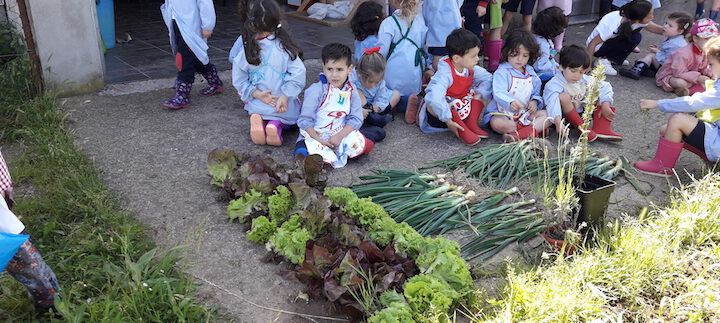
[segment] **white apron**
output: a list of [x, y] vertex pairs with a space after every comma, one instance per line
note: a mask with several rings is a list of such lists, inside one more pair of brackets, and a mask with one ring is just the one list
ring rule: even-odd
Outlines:
[[[323, 140], [327, 141], [332, 136], [340, 132], [345, 125], [345, 118], [350, 113], [351, 99], [353, 88], [349, 81], [342, 91], [328, 84], [328, 89], [327, 94], [316, 114], [316, 125], [314, 129]], [[322, 156], [325, 163], [331, 164], [334, 168], [339, 168], [346, 165], [348, 158], [353, 158], [361, 155], [365, 147], [365, 138], [357, 129], [346, 136], [334, 150], [324, 145], [312, 138], [303, 130], [301, 130], [309, 154], [318, 154]]]
[[[510, 85], [509, 94], [519, 101], [520, 101], [523, 106], [526, 106], [532, 97], [532, 93], [534, 88], [532, 76], [528, 75], [524, 78], [512, 76], [512, 81]], [[504, 115], [525, 126], [532, 124], [530, 113], [524, 109], [518, 111], [504, 110], [498, 106], [499, 112], [490, 114], [495, 115]]]

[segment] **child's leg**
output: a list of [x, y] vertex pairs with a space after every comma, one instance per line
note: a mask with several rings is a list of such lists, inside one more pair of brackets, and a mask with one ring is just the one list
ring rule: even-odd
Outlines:
[[28, 240], [19, 249], [7, 265], [6, 269], [10, 275], [27, 288], [37, 306], [43, 309], [49, 309], [55, 307], [55, 300], [60, 289], [57, 279], [53, 271], [44, 261], [36, 247]]
[[176, 60], [175, 64], [178, 71], [176, 78], [175, 85], [176, 93], [174, 97], [163, 102], [163, 105], [171, 109], [179, 109], [189, 107], [189, 97], [194, 81], [194, 76], [196, 72], [195, 66], [198, 59], [190, 49], [184, 40], [175, 21], [173, 19], [173, 31], [177, 47]]
[[475, 94], [471, 102], [471, 109], [469, 114], [464, 121], [468, 129], [476, 134], [481, 138], [487, 138], [490, 136], [487, 132], [480, 128], [479, 122], [482, 118], [482, 113], [486, 105], [481, 100], [481, 95]]
[[618, 65], [622, 65], [624, 61], [640, 43], [642, 39], [642, 35], [639, 29], [632, 32], [630, 39], [622, 39], [618, 37], [612, 38], [606, 41], [594, 54], [595, 57], [605, 58]]
[[533, 121], [533, 126], [538, 133], [543, 134], [544, 134], [545, 130], [552, 124], [551, 122], [548, 118], [547, 112], [544, 110], [538, 110], [531, 114], [531, 117]]
[[485, 53], [488, 59], [487, 71], [494, 72], [498, 68], [501, 57], [501, 52], [503, 44], [503, 40], [501, 39], [502, 33], [502, 28], [496, 28], [489, 31], [488, 36], [488, 40], [485, 47]]
[[394, 110], [400, 101], [400, 94], [397, 90], [393, 90], [392, 95], [389, 101], [389, 104], [393, 110]]
[[260, 114], [252, 114], [250, 117], [250, 135], [252, 140], [254, 144], [262, 145], [266, 144], [266, 136], [265, 127], [266, 123], [265, 122]]
[[667, 177], [673, 174], [673, 169], [684, 146], [683, 138], [688, 136], [699, 128], [698, 132], [702, 132], [702, 137], [704, 137], [704, 124], [700, 123], [696, 118], [684, 113], [674, 113], [670, 118], [666, 126], [660, 131], [664, 134], [660, 137], [655, 157], [649, 161], [641, 161], [634, 164], [635, 168], [644, 173], [660, 176]]
[[517, 123], [508, 117], [499, 115], [493, 115], [490, 120], [490, 125], [491, 129], [498, 133], [505, 134], [515, 132], [518, 130]]
[[[500, 31], [501, 37], [505, 35], [515, 13], [515, 11], [505, 10], [504, 14], [503, 15], [503, 24]], [[508, 4], [514, 1], [512, 0], [510, 2], [505, 4]], [[505, 7], [505, 5], [502, 6]]]
[[697, 19], [701, 18], [704, 12], [704, 4], [705, 0], [697, 0], [697, 4], [695, 14], [695, 19]]
[[713, 20], [716, 20], [718, 16], [718, 11], [720, 11], [720, 0], [714, 0], [712, 6], [711, 5], [711, 10], [709, 14], [709, 18]]
[[692, 84], [683, 79], [679, 78], [671, 77], [668, 82], [669, 85], [674, 89], [674, 93], [679, 96], [685, 96], [689, 95], [689, 89], [692, 85]]
[[224, 89], [224, 85], [219, 76], [217, 71], [215, 67], [212, 63], [204, 64], [198, 59], [196, 60], [195, 70], [205, 78], [208, 84], [206, 88], [200, 91], [200, 94], [204, 96], [210, 96], [221, 93]]

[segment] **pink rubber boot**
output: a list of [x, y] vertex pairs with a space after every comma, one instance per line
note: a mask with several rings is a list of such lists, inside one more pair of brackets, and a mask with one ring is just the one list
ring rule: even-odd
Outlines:
[[498, 67], [500, 62], [501, 56], [501, 52], [503, 44], [503, 40], [493, 40], [487, 42], [486, 53], [488, 60], [488, 64], [487, 71], [494, 72]]
[[634, 166], [638, 171], [651, 175], [666, 177], [670, 177], [673, 173], [673, 169], [685, 144], [683, 143], [677, 143], [669, 141], [663, 137], [660, 137], [655, 157], [649, 161], [640, 161], [635, 163]]

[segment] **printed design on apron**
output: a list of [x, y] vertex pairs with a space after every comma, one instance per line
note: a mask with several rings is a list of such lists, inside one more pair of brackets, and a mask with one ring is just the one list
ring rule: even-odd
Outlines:
[[[314, 129], [322, 140], [327, 141], [334, 135], [340, 132], [345, 126], [345, 119], [350, 113], [351, 96], [353, 88], [349, 81], [343, 90], [336, 88], [329, 84], [326, 96], [318, 109], [316, 113], [316, 125]], [[365, 147], [365, 138], [357, 129], [346, 136], [341, 142], [339, 146], [333, 149], [323, 145], [318, 141], [312, 138], [303, 130], [301, 130], [309, 154], [318, 154], [322, 156], [324, 161], [336, 168], [342, 167], [346, 165], [348, 158], [353, 158], [361, 155]]]
[[[508, 92], [512, 97], [519, 101], [525, 107], [532, 97], [532, 93], [534, 88], [532, 76], [529, 74], [523, 77], [511, 76], [511, 83]], [[530, 113], [523, 108], [521, 111], [513, 111], [509, 109], [504, 109], [498, 105], [498, 112], [490, 114], [495, 115], [504, 115], [524, 125], [530, 125], [532, 122]]]
[[583, 101], [586, 95], [587, 89], [587, 84], [582, 82], [578, 82], [574, 83], [565, 83], [564, 88], [565, 93], [569, 95], [572, 102], [576, 110], [580, 108], [584, 105]]
[[467, 70], [467, 76], [458, 73], [452, 61], [448, 57], [444, 60], [450, 67], [452, 74], [453, 83], [448, 89], [446, 93], [446, 101], [451, 109], [455, 109], [462, 120], [464, 120], [469, 116], [471, 109], [471, 103], [475, 94], [474, 89], [472, 89], [473, 76], [474, 76], [473, 70]]

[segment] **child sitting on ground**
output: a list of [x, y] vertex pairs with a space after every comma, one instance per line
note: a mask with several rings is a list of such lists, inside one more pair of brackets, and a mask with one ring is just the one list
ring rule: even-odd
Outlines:
[[295, 124], [300, 111], [300, 103], [297, 98], [306, 84], [306, 70], [301, 58], [301, 49], [292, 42], [289, 34], [281, 23], [282, 11], [274, 0], [256, 0], [249, 6], [249, 19], [245, 24], [243, 32], [243, 48], [234, 59], [232, 74], [233, 83], [244, 104], [244, 108], [250, 115], [250, 133], [253, 143], [279, 146], [283, 143], [282, 130]]
[[363, 122], [361, 99], [358, 91], [348, 79], [353, 69], [351, 49], [340, 43], [332, 43], [322, 48], [323, 73], [320, 77], [320, 81], [307, 88], [304, 93], [303, 109], [297, 122], [300, 129], [300, 135], [296, 144], [295, 156], [302, 155], [317, 154], [322, 156], [324, 162], [338, 168], [346, 165], [348, 158], [354, 158], [370, 152], [374, 146], [373, 142], [366, 138], [359, 130]]
[[665, 64], [658, 71], [656, 77], [656, 85], [667, 91], [672, 91], [679, 96], [686, 96], [690, 94], [690, 89], [693, 88], [693, 92], [702, 91], [702, 86], [706, 80], [710, 79], [710, 72], [708, 65], [707, 58], [702, 49], [708, 39], [719, 35], [717, 24], [709, 19], [705, 18], [699, 20], [694, 23], [690, 31], [692, 38], [692, 42], [684, 47], [679, 49], [668, 57]]
[[[567, 120], [569, 124], [577, 128], [584, 124], [581, 114], [584, 109], [587, 86], [592, 79], [584, 73], [590, 68], [592, 61], [585, 48], [575, 45], [563, 47], [559, 55], [560, 63], [560, 71], [545, 86], [543, 97], [548, 116], [553, 119], [558, 133], [564, 133], [562, 119]], [[611, 123], [615, 116], [615, 110], [612, 106], [613, 102], [613, 93], [612, 86], [607, 82], [602, 82], [599, 95], [599, 105], [593, 113], [592, 129], [588, 132], [588, 141], [593, 141], [597, 138], [618, 141], [624, 138], [620, 135], [611, 130]]]
[[479, 127], [478, 122], [484, 107], [483, 100], [488, 100], [491, 95], [491, 87], [492, 75], [477, 64], [479, 60], [480, 40], [473, 32], [460, 28], [454, 31], [447, 37], [446, 46], [449, 56], [444, 57], [440, 60], [437, 73], [435, 73], [426, 89], [425, 103], [420, 110], [417, 117], [419, 126], [423, 132], [437, 132], [449, 130], [469, 145], [475, 145], [483, 138], [487, 138], [488, 134]]
[[684, 12], [674, 12], [667, 16], [663, 29], [663, 35], [667, 38], [659, 47], [654, 45], [649, 47], [650, 53], [643, 58], [636, 61], [633, 67], [629, 69], [625, 68], [619, 70], [619, 75], [638, 80], [643, 76], [647, 76], [654, 77], [658, 70], [665, 62], [670, 55], [679, 49], [687, 45], [687, 42], [685, 38], [688, 33], [693, 22], [692, 17], [688, 14]]
[[[387, 64], [385, 80], [388, 87], [399, 92], [401, 96], [401, 100], [397, 110], [403, 113], [407, 109], [412, 111], [411, 115], [414, 116], [417, 109], [418, 99], [417, 95], [421, 92], [422, 78], [424, 73], [428, 56], [424, 49], [428, 30], [423, 17], [419, 12], [421, 0], [390, 0], [391, 5], [398, 9], [389, 17], [382, 22], [378, 35], [379, 44], [381, 48], [380, 53], [386, 58]], [[405, 120], [409, 123], [414, 123], [415, 120]]]
[[[720, 82], [716, 81], [720, 73], [720, 37], [714, 37], [707, 42], [704, 48], [715, 83], [704, 92], [694, 94], [690, 97], [681, 97], [673, 99], [659, 100], [640, 100], [640, 110], [658, 109], [666, 113], [672, 113], [666, 125], [662, 126], [660, 130], [660, 137], [655, 157], [648, 161], [639, 161], [634, 164], [635, 168], [644, 173], [659, 176], [668, 177], [673, 174], [673, 169], [682, 150], [684, 148], [696, 154], [706, 161], [715, 162], [720, 158], [720, 99]], [[695, 117], [686, 113], [696, 112]]]
[[502, 49], [502, 63], [493, 75], [492, 88], [493, 101], [489, 103], [483, 120], [485, 124], [489, 124], [491, 129], [501, 134], [506, 142], [511, 142], [536, 136], [542, 136], [551, 124], [546, 112], [542, 110], [541, 81], [531, 66], [539, 56], [539, 46], [530, 33], [524, 30], [516, 30], [507, 37]]
[[399, 92], [388, 89], [384, 80], [384, 75], [386, 64], [384, 57], [379, 52], [379, 47], [369, 49], [365, 49], [356, 67], [350, 76], [350, 81], [357, 90], [360, 98], [363, 109], [364, 122], [362, 128], [360, 129], [361, 133], [374, 142], [382, 141], [385, 137], [385, 130], [382, 128], [394, 119], [391, 113], [400, 100]]
[[558, 65], [555, 59], [557, 52], [555, 48], [554, 39], [559, 35], [563, 34], [567, 26], [566, 16], [561, 8], [552, 6], [542, 11], [538, 12], [532, 27], [535, 39], [539, 45], [540, 51], [540, 56], [533, 66], [541, 81], [546, 82], [553, 77], [557, 69]]
[[378, 46], [378, 34], [381, 24], [385, 17], [382, 5], [373, 1], [369, 1], [361, 3], [351, 21], [351, 28], [355, 38], [354, 47], [354, 62], [356, 63], [360, 61], [365, 49], [373, 48]]

